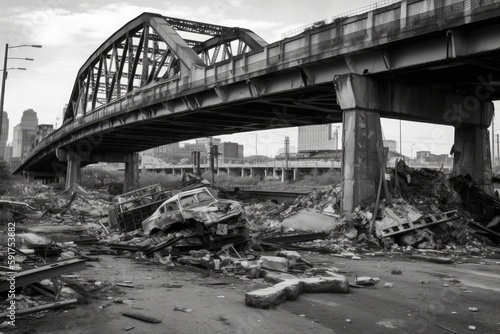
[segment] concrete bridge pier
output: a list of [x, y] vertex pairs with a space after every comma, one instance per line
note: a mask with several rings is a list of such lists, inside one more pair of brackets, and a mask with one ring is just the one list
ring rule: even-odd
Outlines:
[[281, 169], [281, 182], [285, 182], [287, 179], [287, 171], [283, 166]]
[[490, 137], [488, 128], [484, 126], [468, 125], [462, 125], [455, 128], [455, 133], [454, 144], [451, 151], [454, 157], [453, 170], [452, 176], [469, 174], [478, 185], [482, 185], [483, 190], [489, 195], [494, 195], [492, 176], [492, 168], [490, 142]]
[[82, 155], [78, 154], [77, 152], [70, 149], [66, 150], [67, 149], [58, 148], [56, 151], [56, 155], [60, 162], [66, 162], [66, 169], [62, 168], [59, 172], [65, 172], [65, 187], [68, 188], [75, 184], [81, 184], [81, 164], [83, 160]]
[[65, 187], [68, 188], [74, 184], [81, 184], [81, 165], [82, 159], [80, 155], [74, 153], [70, 153], [68, 154], [67, 155], [67, 169]]
[[344, 212], [351, 212], [359, 205], [366, 205], [375, 201], [377, 189], [381, 174], [379, 162], [378, 149], [382, 149], [380, 114], [376, 111], [360, 109], [352, 109], [350, 110], [345, 110], [343, 116], [343, 149], [343, 199], [342, 203]]
[[488, 100], [484, 92], [487, 87], [477, 87], [476, 96], [466, 96], [425, 87], [414, 86], [376, 79], [367, 76], [352, 74], [335, 76], [334, 83], [338, 102], [343, 112], [343, 157], [342, 168], [343, 176], [342, 183], [343, 189], [342, 208], [343, 212], [352, 212], [356, 206], [369, 204], [375, 199], [381, 172], [379, 163], [383, 150], [380, 120], [380, 113], [396, 118], [455, 126], [455, 144], [452, 151], [454, 155], [454, 175], [471, 175], [475, 182], [482, 187], [486, 193], [492, 194], [492, 173], [488, 128], [491, 124], [494, 110], [493, 103]]

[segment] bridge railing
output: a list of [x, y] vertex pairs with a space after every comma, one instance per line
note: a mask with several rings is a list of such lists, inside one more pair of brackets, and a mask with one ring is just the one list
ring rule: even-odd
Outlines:
[[401, 2], [403, 0], [385, 0], [379, 2], [362, 7], [340, 14], [336, 15], [331, 18], [329, 22], [327, 19], [302, 26], [291, 30], [281, 34], [281, 38], [283, 39], [291, 37], [299, 34], [307, 30], [313, 29], [328, 23], [333, 23], [336, 19], [345, 18], [362, 14], [379, 8], [388, 6], [395, 3]]
[[[305, 39], [299, 36], [266, 46], [264, 51], [255, 51], [242, 56], [236, 57], [230, 62], [217, 63], [203, 71], [203, 77], [197, 78], [190, 83], [191, 87], [210, 84], [248, 74], [270, 66], [288, 62], [308, 56], [315, 56], [326, 51], [330, 54], [339, 54], [349, 51], [353, 51], [362, 46], [368, 47], [377, 43], [381, 40], [387, 40], [393, 36], [404, 33], [412, 36], [444, 29], [458, 23], [463, 22], [467, 12], [473, 10], [475, 16], [483, 12], [489, 15], [491, 10], [499, 11], [498, 1], [490, 0], [464, 0], [450, 4], [436, 7], [430, 10], [419, 12], [415, 9], [409, 11], [407, 16], [385, 22], [378, 23], [376, 18], [372, 18], [370, 26], [367, 15], [353, 21], [346, 18], [334, 24], [343, 24], [339, 34], [333, 33], [334, 27], [320, 28], [310, 32], [315, 37]], [[437, 4], [444, 4], [444, 1], [436, 1]], [[398, 3], [398, 0], [389, 3]]]

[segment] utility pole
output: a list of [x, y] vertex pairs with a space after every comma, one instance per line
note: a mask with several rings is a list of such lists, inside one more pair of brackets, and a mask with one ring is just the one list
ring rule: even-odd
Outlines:
[[193, 164], [193, 172], [198, 175], [201, 175], [201, 152], [199, 151], [194, 151], [192, 152]]
[[259, 135], [255, 134], [256, 151], [256, 159], [258, 155], [258, 136]]
[[497, 160], [500, 156], [499, 154], [500, 152], [500, 145], [499, 138], [499, 134], [496, 135], [497, 144], [496, 149], [497, 147]]
[[492, 156], [493, 166], [495, 163], [495, 117], [493, 117], [492, 124], [492, 145], [491, 150], [492, 148]]
[[214, 173], [215, 175], [215, 160], [217, 159], [218, 153], [218, 146], [216, 145], [214, 146], [212, 141], [212, 137], [210, 137], [210, 148], [209, 152], [210, 156], [210, 165], [212, 180], [212, 184], [215, 184]]
[[288, 169], [289, 153], [289, 138], [287, 135], [285, 138], [285, 165], [286, 169]]
[[400, 139], [399, 137], [400, 149], [400, 159], [401, 159], [405, 160], [404, 159], [402, 155], [402, 144], [401, 129], [401, 119], [399, 122], [399, 131]]

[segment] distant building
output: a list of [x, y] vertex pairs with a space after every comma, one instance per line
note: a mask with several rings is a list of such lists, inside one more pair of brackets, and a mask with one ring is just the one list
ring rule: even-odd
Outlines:
[[416, 152], [416, 160], [421, 163], [429, 163], [448, 164], [452, 164], [452, 160], [453, 160], [451, 156], [447, 154], [443, 154], [435, 155], [437, 154], [432, 154], [431, 151], [420, 151]]
[[[144, 154], [148, 154], [165, 161], [166, 162], [175, 164], [178, 163], [193, 163], [192, 154], [195, 150], [201, 152], [201, 159], [202, 163], [206, 163], [208, 158], [208, 153], [210, 150], [210, 141], [214, 146], [218, 146], [219, 158], [218, 158], [221, 162], [222, 156], [226, 160], [234, 161], [235, 160], [243, 160], [243, 145], [239, 145], [236, 143], [222, 143], [221, 138], [200, 138], [196, 139], [195, 143], [175, 143], [161, 146], [141, 152]], [[224, 148], [222, 144], [228, 144], [224, 146]]]
[[32, 109], [28, 109], [23, 112], [20, 125], [19, 124], [14, 127], [13, 140], [13, 153], [12, 160], [18, 161], [22, 159], [29, 151], [36, 140], [36, 135], [38, 123], [37, 113]]
[[243, 160], [244, 158], [244, 145], [238, 145], [238, 160]]
[[227, 162], [234, 161], [239, 159], [239, 151], [238, 149], [240, 145], [237, 143], [228, 142], [224, 142], [219, 145], [219, 153], [223, 162]]
[[383, 140], [383, 146], [387, 148], [388, 148], [389, 151], [393, 152], [397, 152], [397, 144], [396, 140]]
[[6, 155], [6, 148], [9, 132], [9, 121], [7, 112], [4, 111], [2, 115], [2, 125], [0, 141], [0, 160], [5, 159], [3, 160], [7, 160]]
[[422, 160], [422, 161], [426, 159], [426, 158], [432, 156], [431, 151], [417, 151], [416, 154], [416, 159], [418, 160]]
[[211, 144], [215, 146], [220, 146], [221, 142], [222, 142], [220, 138], [206, 137], [204, 138], [200, 138], [196, 139], [196, 150], [202, 152], [206, 152], [204, 153], [210, 152], [210, 146]]
[[298, 153], [308, 152], [328, 150], [336, 150], [336, 139], [332, 138], [332, 124], [324, 124], [320, 125], [315, 125], [298, 127]]

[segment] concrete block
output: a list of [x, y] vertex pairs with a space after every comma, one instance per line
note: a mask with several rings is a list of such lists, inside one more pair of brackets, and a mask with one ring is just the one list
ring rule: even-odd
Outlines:
[[302, 278], [286, 280], [271, 287], [266, 288], [246, 293], [245, 296], [245, 302], [247, 306], [252, 306], [258, 308], [269, 308], [280, 304], [287, 300], [296, 300], [301, 293], [322, 293], [326, 292], [335, 293], [349, 293], [349, 284], [347, 280], [344, 276], [339, 275], [336, 277], [322, 277]]
[[281, 257], [271, 256], [260, 256], [259, 260], [261, 267], [261, 268], [283, 272], [288, 272], [289, 266], [289, 260], [285, 258]]
[[327, 216], [323, 214], [311, 211], [303, 210], [297, 214], [287, 218], [283, 220], [282, 225], [285, 228], [292, 228], [298, 231], [306, 231], [329, 232], [337, 226], [336, 219], [332, 217]]

